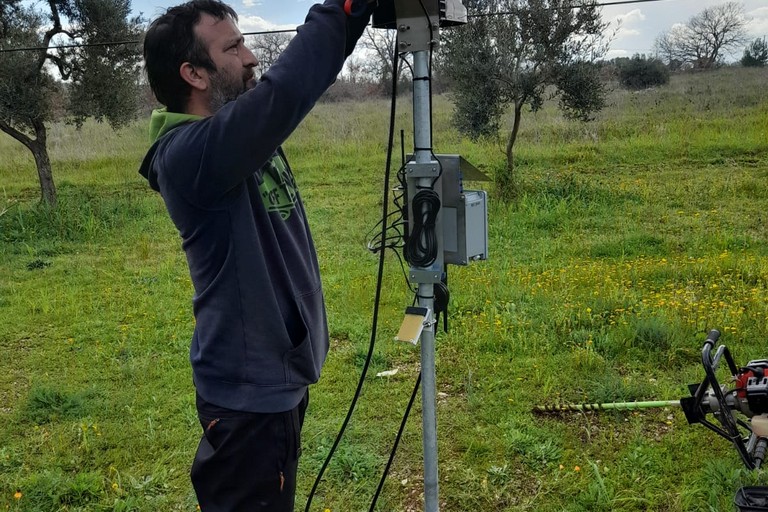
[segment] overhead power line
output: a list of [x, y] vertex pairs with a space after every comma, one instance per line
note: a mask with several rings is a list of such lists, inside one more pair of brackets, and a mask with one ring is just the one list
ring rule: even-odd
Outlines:
[[[594, 6], [599, 7], [620, 5], [655, 2], [663, 1], [665, 0], [616, 0], [618, 1], [613, 1], [597, 3], [586, 3], [582, 5], [572, 6], [553, 7], [548, 10], [569, 10], [584, 7], [589, 7]], [[468, 16], [469, 18], [494, 16], [501, 15], [513, 15], [518, 13], [514, 11], [510, 11], [506, 12], [502, 12], [478, 14]]]
[[[0, 49], [0, 53], [18, 52], [25, 51], [38, 51], [62, 49], [93, 47], [98, 47], [118, 45], [140, 44], [141, 40], [128, 40], [124, 41], [115, 41], [96, 43], [77, 43], [44, 47], [24, 47], [4, 49]], [[244, 36], [295, 32], [297, 29], [291, 29], [267, 31], [248, 32], [241, 34]]]
[[[97, 43], [77, 43], [44, 47], [20, 47], [16, 48], [0, 49], [0, 53], [4, 53], [28, 51], [44, 51], [60, 49], [95, 47], [136, 44], [140, 44], [140, 40], [129, 40], [127, 41], [116, 41]], [[552, 8], [552, 10], [557, 10], [574, 9], [593, 5], [599, 7], [643, 3], [657, 2], [665, 0], [618, 0], [616, 1], [611, 1], [577, 6], [559, 7]], [[244, 36], [261, 35], [283, 33], [291, 33], [296, 31], [295, 27], [294, 29], [248, 32], [241, 34]], [[500, 12], [493, 13], [470, 15], [469, 18], [503, 15], [512, 15], [516, 12]]]

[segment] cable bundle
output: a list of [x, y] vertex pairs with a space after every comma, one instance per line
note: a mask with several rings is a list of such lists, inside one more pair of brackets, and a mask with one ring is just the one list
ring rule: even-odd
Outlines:
[[412, 229], [407, 240], [404, 250], [405, 259], [412, 265], [418, 267], [430, 267], [438, 257], [438, 243], [436, 229], [437, 216], [440, 209], [440, 197], [433, 189], [425, 189], [419, 191], [412, 200]]

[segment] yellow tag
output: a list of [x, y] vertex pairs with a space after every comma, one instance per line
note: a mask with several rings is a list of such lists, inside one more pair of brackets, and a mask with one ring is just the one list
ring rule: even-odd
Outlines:
[[395, 338], [400, 341], [404, 341], [417, 344], [424, 327], [425, 322], [429, 314], [429, 308], [411, 306], [406, 308], [405, 317]]

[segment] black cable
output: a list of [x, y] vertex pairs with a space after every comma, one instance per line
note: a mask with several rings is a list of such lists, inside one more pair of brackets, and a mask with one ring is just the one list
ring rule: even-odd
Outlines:
[[[378, 316], [382, 288], [385, 250], [383, 249], [379, 254], [379, 258], [370, 342], [368, 351], [358, 384], [345, 419], [330, 451], [319, 472], [307, 499], [305, 512], [309, 512], [313, 498], [324, 473], [338, 446], [351, 418], [360, 395], [372, 359], [378, 324]], [[395, 55], [393, 70], [393, 86], [390, 119], [390, 126], [383, 192], [382, 213], [382, 218], [386, 219], [388, 215], [389, 185], [396, 113], [397, 83], [397, 54]], [[382, 241], [386, 236], [386, 221], [382, 225]]]
[[[397, 249], [400, 245], [396, 243], [392, 244], [386, 242], [395, 240], [400, 241], [404, 234], [398, 229], [403, 225], [404, 215], [404, 211], [400, 201], [405, 195], [405, 189], [400, 178], [404, 171], [404, 167], [401, 167], [396, 174], [401, 185], [400, 189], [395, 190], [401, 194], [395, 194], [393, 198], [393, 203], [397, 207], [395, 211], [389, 213], [387, 217], [382, 219], [366, 233], [365, 237], [368, 241], [366, 245], [369, 251], [376, 253], [383, 248]], [[376, 235], [372, 235], [382, 224], [386, 225], [386, 230], [382, 229]], [[388, 235], [382, 240], [381, 236], [390, 230], [396, 233], [393, 235]], [[390, 222], [391, 217], [396, 219]]]
[[412, 198], [412, 228], [404, 249], [404, 257], [412, 266], [425, 268], [430, 266], [436, 261], [438, 254], [438, 242], [436, 230], [437, 215], [440, 209], [440, 197], [433, 189], [422, 189]]
[[[76, 43], [45, 47], [20, 47], [16, 48], [0, 49], [0, 53], [4, 53], [24, 51], [36, 51], [62, 49], [80, 48], [125, 45], [140, 44], [142, 40], [126, 40], [124, 41], [113, 41], [94, 43]], [[243, 36], [260, 35], [297, 32], [296, 28], [292, 29], [277, 30], [265, 31], [258, 31], [242, 33]]]
[[[410, 233], [404, 249], [404, 257], [413, 265], [423, 267], [429, 267], [437, 258], [438, 247], [435, 223], [441, 204], [439, 195], [432, 189], [418, 191], [412, 200], [413, 228]], [[386, 465], [369, 508], [369, 512], [374, 512], [376, 505], [393, 462], [421, 382], [421, 372], [419, 372]], [[419, 0], [428, 22], [430, 33], [430, 47], [428, 73], [427, 77], [413, 77], [414, 81], [424, 79], [428, 80], [429, 90], [429, 108], [432, 113], [432, 68], [433, 42], [432, 25], [427, 11], [422, 0]], [[429, 133], [431, 142], [433, 139], [433, 123], [430, 115]], [[440, 163], [440, 172], [431, 185], [433, 187], [442, 173], [442, 167]], [[428, 148], [434, 160], [437, 160], [431, 148]], [[414, 304], [418, 299], [418, 289], [414, 297]]]
[[[382, 249], [394, 249], [398, 247], [402, 239], [402, 233], [399, 229], [402, 225], [402, 212], [399, 208], [399, 198], [393, 201], [398, 208], [394, 211], [389, 213], [386, 219], [379, 220], [376, 225], [369, 230], [365, 237], [369, 241], [365, 244], [370, 252], [377, 253]], [[382, 240], [382, 233], [390, 231], [394, 232], [394, 234], [389, 234]], [[386, 230], [381, 229], [382, 224], [386, 224]], [[375, 235], [372, 233], [377, 230]]]
[[411, 64], [407, 59], [403, 57], [402, 61], [409, 69], [411, 73], [411, 76], [414, 77], [415, 75], [413, 68]]
[[[617, 1], [603, 2], [599, 3], [595, 2], [586, 2], [580, 5], [564, 6], [559, 6], [551, 7], [545, 10], [555, 11], [562, 10], [570, 10], [587, 7], [598, 7], [622, 5], [631, 4], [657, 2], [666, 0], [619, 0]], [[505, 12], [487, 13], [468, 15], [468, 18], [474, 18], [507, 15], [518, 15], [521, 11], [503, 11]]]
[[386, 232], [389, 233], [383, 241], [381, 237], [385, 230], [381, 228], [377, 235], [373, 236], [372, 232], [381, 227], [385, 222], [383, 218], [372, 228], [368, 232], [365, 237], [368, 241], [366, 245], [369, 251], [376, 253], [388, 249], [392, 250], [397, 258], [407, 288], [413, 293], [418, 290], [411, 285], [403, 258], [400, 252], [404, 247], [405, 243], [405, 231], [407, 228], [407, 203], [401, 203], [401, 200], [406, 196], [405, 175], [405, 156], [402, 157], [404, 163], [398, 171], [396, 176], [400, 184], [400, 188], [395, 190], [401, 193], [393, 195], [393, 203], [396, 207], [394, 211], [388, 214], [386, 221]]
[[374, 512], [376, 504], [382, 490], [395, 456], [411, 410], [416, 398], [421, 381], [421, 371], [419, 373], [413, 389], [411, 396], [404, 414], [397, 434], [386, 466], [380, 480], [369, 509], [369, 512]]
[[[47, 47], [25, 47], [2, 49], [0, 47], [0, 53], [23, 51], [35, 51], [59, 49], [71, 48], [105, 46], [129, 44], [140, 44], [140, 40], [130, 40], [126, 41], [118, 41], [99, 43], [87, 43], [66, 45]], [[596, 3], [586, 3], [582, 5], [561, 7], [552, 7], [547, 10], [567, 10], [593, 6], [597, 7], [641, 3], [657, 2], [666, 0], [621, 0], [619, 1]], [[280, 30], [251, 32], [243, 33], [242, 36], [282, 33], [287, 33], [296, 32], [296, 28]], [[496, 16], [501, 15], [514, 15], [518, 13], [514, 12], [500, 12], [498, 13], [492, 13], [468, 15], [468, 18]]]

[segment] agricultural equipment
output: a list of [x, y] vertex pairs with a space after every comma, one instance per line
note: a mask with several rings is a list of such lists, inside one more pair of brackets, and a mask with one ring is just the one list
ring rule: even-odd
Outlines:
[[[717, 434], [732, 442], [748, 469], [759, 469], [765, 459], [768, 442], [768, 390], [768, 359], [752, 360], [745, 366], [738, 369], [726, 345], [721, 345], [712, 353], [720, 335], [716, 329], [709, 333], [702, 349], [702, 362], [706, 375], [701, 383], [688, 386], [692, 396], [681, 399], [680, 402], [689, 424], [700, 423]], [[735, 503], [742, 512], [768, 511], [768, 487], [760, 486], [740, 488], [735, 497]], [[716, 372], [724, 358], [731, 376], [730, 383], [721, 385], [717, 379]], [[711, 414], [718, 424], [707, 419], [707, 414]], [[740, 414], [749, 419], [749, 423], [739, 418]]]
[[[689, 385], [690, 396], [674, 401], [632, 402], [593, 404], [570, 404], [551, 406], [541, 406], [534, 408], [534, 412], [545, 413], [568, 411], [631, 410], [655, 407], [681, 406], [689, 424], [700, 424], [733, 444], [746, 467], [751, 470], [761, 469], [768, 450], [768, 359], [751, 360], [743, 367], [737, 366], [728, 348], [724, 344], [715, 348], [720, 336], [720, 331], [712, 330], [703, 345], [701, 355], [705, 376], [701, 382]], [[741, 511], [768, 511], [768, 486], [741, 487], [734, 500]], [[723, 360], [730, 376], [726, 383], [721, 383], [716, 376]]]
[[[720, 335], [717, 330], [712, 330], [702, 348], [702, 362], [705, 372], [705, 378], [701, 383], [688, 386], [692, 396], [679, 400], [689, 424], [699, 423], [724, 438], [732, 442], [748, 469], [759, 469], [765, 459], [768, 442], [768, 359], [753, 360], [743, 367], [737, 367], [729, 350], [725, 345], [721, 345], [712, 353]], [[724, 358], [731, 376], [729, 383], [721, 384], [715, 374]], [[706, 416], [711, 414], [715, 421], [710, 421]], [[749, 423], [738, 416], [749, 418]]]

